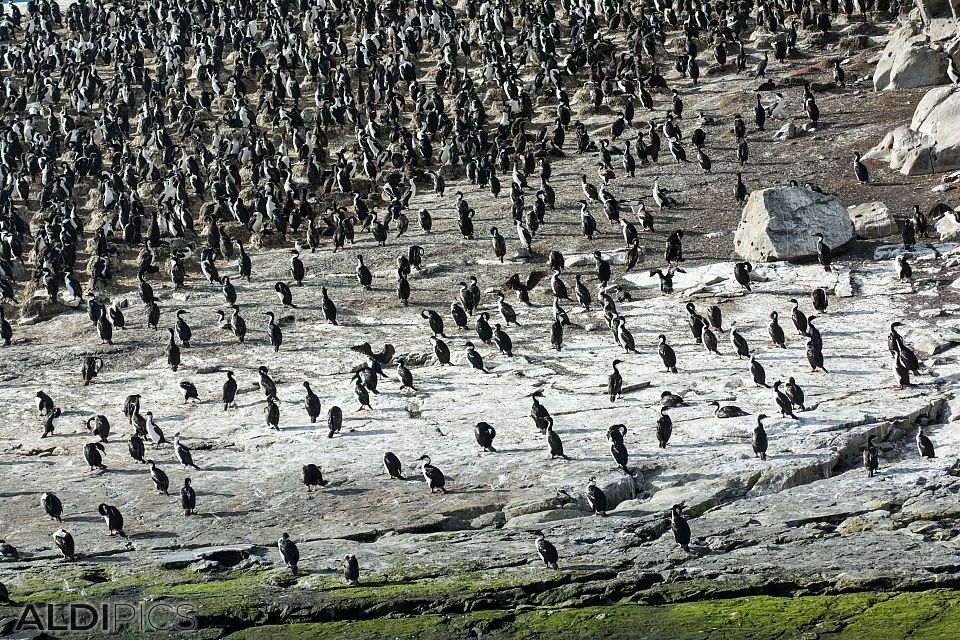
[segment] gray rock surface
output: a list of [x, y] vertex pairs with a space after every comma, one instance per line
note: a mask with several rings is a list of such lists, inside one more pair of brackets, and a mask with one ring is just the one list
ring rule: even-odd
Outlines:
[[797, 137], [800, 130], [797, 127], [794, 123], [790, 122], [785, 124], [774, 134], [773, 139], [775, 141], [780, 141], [791, 140]]
[[[935, 167], [939, 172], [960, 167], [960, 93], [948, 85], [930, 90], [921, 100], [916, 109], [910, 127], [932, 141], [935, 148]], [[911, 176], [916, 174], [906, 170], [910, 167], [905, 166], [903, 171]]]
[[857, 239], [873, 239], [887, 237], [898, 233], [897, 221], [883, 202], [871, 202], [848, 207], [848, 211], [854, 226], [855, 235]]
[[895, 89], [913, 88], [940, 84], [946, 80], [947, 57], [943, 52], [928, 44], [918, 25], [912, 22], [893, 32], [877, 64], [873, 78], [874, 87], [876, 91]]
[[960, 222], [954, 214], [949, 212], [937, 221], [935, 228], [937, 233], [942, 241], [955, 241], [960, 239]]
[[901, 170], [908, 162], [911, 168], [917, 166], [922, 157], [929, 160], [928, 142], [926, 136], [912, 129], [907, 125], [902, 125], [889, 132], [878, 144], [863, 155], [863, 160], [877, 160], [889, 163], [891, 169]]
[[[5, 522], [4, 537], [16, 541], [23, 559], [0, 564], [0, 578], [16, 601], [43, 596], [61, 599], [97, 597], [113, 585], [149, 584], [148, 598], [171, 592], [169, 581], [205, 581], [166, 597], [197, 601], [204, 594], [252, 593], [226, 599], [236, 618], [272, 606], [280, 618], [373, 617], [395, 612], [464, 611], [465, 601], [476, 607], [552, 606], [631, 596], [691, 598], [707, 583], [740, 595], [931, 589], [960, 578], [959, 478], [960, 433], [949, 420], [960, 364], [953, 340], [960, 331], [960, 306], [945, 303], [938, 283], [948, 262], [960, 257], [960, 246], [943, 244], [914, 251], [915, 284], [901, 283], [887, 261], [838, 264], [827, 274], [817, 264], [756, 263], [748, 296], [733, 280], [731, 262], [687, 266], [675, 279], [676, 295], [663, 296], [646, 272], [625, 275], [635, 300], [617, 305], [636, 336], [639, 353], [623, 355], [602, 331], [571, 330], [561, 358], [548, 358], [542, 338], [551, 313], [537, 290], [533, 307], [520, 307], [513, 359], [480, 346], [494, 374], [481, 375], [466, 366], [457, 348], [453, 366], [412, 365], [419, 391], [400, 392], [394, 379], [384, 380], [372, 408], [358, 413], [343, 380], [352, 363], [341, 358], [352, 334], [319, 323], [314, 309], [297, 309], [290, 337], [323, 336], [312, 348], [274, 355], [256, 333], [243, 353], [220, 345], [216, 328], [198, 323], [198, 336], [228, 369], [254, 357], [274, 371], [282, 400], [281, 431], [262, 427], [261, 394], [244, 375], [237, 409], [225, 414], [217, 401], [222, 373], [194, 375], [204, 403], [185, 407], [158, 350], [143, 350], [137, 368], [104, 371], [85, 392], [117, 423], [107, 447], [107, 471], [90, 474], [80, 457], [86, 412], [77, 408], [58, 424], [49, 455], [40, 455], [31, 396], [41, 384], [66, 406], [76, 407], [75, 361], [68, 360], [5, 382], [13, 401], [0, 406], [0, 421], [18, 427], [5, 432], [3, 457], [26, 490], [7, 493], [5, 508], [30, 515]], [[155, 494], [146, 469], [126, 457], [121, 399], [136, 388], [162, 427], [183, 432], [201, 470], [188, 471], [198, 492], [198, 516], [184, 517], [175, 498]], [[719, 357], [694, 344], [684, 320], [686, 302], [721, 306], [727, 328], [734, 320], [772, 382], [792, 375], [806, 392], [806, 409], [792, 419], [778, 416], [772, 390], [756, 386], [722, 333]], [[790, 327], [788, 297], [795, 296], [809, 315], [811, 288], [825, 288], [830, 308], [818, 318], [829, 373], [808, 371], [803, 340]], [[927, 362], [914, 387], [897, 390], [886, 347], [887, 326], [904, 319], [903, 334]], [[58, 525], [44, 518], [37, 503], [40, 489], [58, 493], [82, 558], [74, 563], [59, 563], [48, 537]], [[299, 388], [304, 376], [314, 381], [325, 407], [336, 404], [345, 409], [344, 432], [332, 439], [303, 415]], [[571, 460], [551, 460], [529, 417], [528, 392], [541, 388]], [[344, 317], [368, 327], [371, 341], [380, 345], [389, 332], [402, 354], [422, 347], [423, 333], [411, 310], [409, 323], [387, 327], [363, 311]], [[653, 432], [663, 389], [682, 395], [686, 404], [671, 411], [675, 430], [667, 449], [658, 449]], [[92, 510], [97, 502], [122, 495], [128, 538], [109, 538]], [[449, 494], [429, 496], [412, 460], [427, 451], [448, 477]], [[605, 429], [618, 421], [628, 425], [629, 475], [613, 468]], [[667, 524], [667, 510], [683, 501], [693, 534], [690, 554], [677, 549]], [[82, 344], [87, 320], [71, 313], [24, 332], [46, 330]], [[560, 551], [560, 572], [544, 571], [534, 552], [532, 529], [541, 529]], [[335, 576], [345, 553], [359, 556], [366, 592], [348, 590]], [[612, 404], [603, 392], [610, 360], [621, 357], [625, 387], [634, 389]], [[275, 541], [287, 530], [302, 552], [298, 577], [283, 568]], [[762, 462], [752, 453], [749, 437], [758, 413], [768, 414], [769, 458]], [[297, 480], [300, 464], [318, 462], [330, 484], [315, 493], [305, 493]], [[679, 374], [661, 371], [655, 336], [664, 326], [678, 356]], [[592, 477], [610, 499], [608, 518], [589, 515], [583, 493]], [[871, 434], [881, 440], [880, 472], [869, 480], [860, 465], [861, 450]], [[496, 423], [498, 453], [481, 453], [471, 429], [480, 418]], [[939, 457], [919, 460], [914, 443], [918, 418], [925, 417]], [[150, 451], [176, 488], [187, 474], [166, 447]], [[387, 449], [400, 455], [408, 481], [390, 481], [380, 474], [380, 458]], [[772, 348], [765, 326], [776, 309], [787, 333], [787, 349]], [[726, 420], [714, 418], [709, 400], [741, 406], [750, 416]], [[194, 305], [208, 315], [219, 303], [215, 290], [198, 292]], [[601, 324], [600, 314], [568, 309], [577, 325]], [[256, 294], [270, 293], [267, 274], [247, 286]], [[888, 260], [902, 249], [892, 244], [877, 249], [877, 260]], [[190, 371], [211, 363], [188, 353]], [[369, 604], [379, 589], [401, 595]], [[86, 345], [63, 346], [65, 355], [81, 354]]]
[[840, 250], [854, 239], [854, 228], [850, 215], [837, 197], [818, 193], [805, 187], [788, 187], [770, 188], [752, 192], [744, 208], [735, 237], [735, 250], [744, 259], [761, 262], [809, 258], [816, 255], [816, 240], [811, 236], [816, 233], [823, 233], [825, 242], [833, 249]]
[[915, 176], [954, 170], [960, 166], [960, 92], [947, 85], [930, 90], [919, 102], [910, 125], [896, 128], [863, 157], [868, 160], [873, 159], [887, 161], [892, 169], [899, 169], [902, 174]]

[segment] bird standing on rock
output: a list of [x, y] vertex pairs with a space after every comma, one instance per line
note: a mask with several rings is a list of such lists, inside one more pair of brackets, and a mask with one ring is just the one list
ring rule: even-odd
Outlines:
[[190, 478], [185, 478], [183, 487], [181, 488], [180, 495], [181, 507], [184, 511], [184, 516], [196, 515], [196, 493], [192, 486]]
[[278, 542], [278, 548], [282, 559], [291, 572], [294, 576], [298, 576], [298, 566], [300, 555], [298, 547], [290, 538], [288, 533], [284, 532]]
[[691, 530], [687, 521], [682, 514], [683, 508], [683, 504], [674, 504], [671, 510], [671, 518], [670, 525], [676, 544], [685, 552], [690, 552], [689, 545], [691, 541]]
[[755, 455], [763, 461], [767, 459], [766, 455], [768, 447], [768, 437], [761, 421], [767, 417], [764, 413], [757, 416], [757, 423], [752, 435], [752, 447]]
[[536, 546], [537, 552], [546, 567], [556, 570], [558, 569], [558, 562], [559, 556], [556, 548], [551, 542], [546, 539], [545, 534], [541, 531], [535, 531], [536, 541]]
[[438, 491], [446, 495], [447, 491], [445, 487], [446, 480], [444, 474], [437, 467], [433, 466], [431, 458], [427, 455], [423, 455], [418, 459], [421, 463], [421, 471], [428, 485], [429, 493], [434, 493]]
[[355, 555], [345, 555], [342, 565], [342, 571], [345, 582], [352, 586], [359, 586], [359, 564]]
[[866, 447], [863, 452], [863, 464], [868, 473], [868, 477], [872, 478], [875, 474], [879, 466], [879, 450], [873, 443], [877, 436], [870, 435], [868, 438]]

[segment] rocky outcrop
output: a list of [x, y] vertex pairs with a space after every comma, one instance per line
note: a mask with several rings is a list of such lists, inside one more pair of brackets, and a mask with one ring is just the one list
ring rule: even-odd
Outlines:
[[816, 255], [816, 242], [812, 234], [822, 233], [827, 244], [836, 250], [847, 246], [854, 239], [854, 228], [850, 215], [837, 197], [799, 187], [775, 187], [753, 192], [747, 201], [735, 237], [735, 250], [744, 259], [762, 262], [810, 258]]
[[940, 171], [960, 166], [960, 92], [955, 91], [950, 85], [930, 90], [919, 103], [913, 117], [910, 127], [934, 142], [935, 150], [931, 154]]
[[931, 31], [935, 31], [935, 27], [939, 26], [956, 29], [955, 22], [957, 15], [957, 10], [955, 0], [917, 0], [916, 5], [917, 9], [921, 12], [925, 23], [931, 26]]
[[874, 87], [877, 91], [895, 89], [913, 88], [940, 84], [946, 80], [947, 58], [946, 54], [930, 45], [925, 36], [920, 33], [920, 27], [912, 23], [892, 33], [878, 63], [873, 77]]
[[948, 171], [960, 167], [960, 93], [948, 85], [930, 90], [921, 100], [916, 109], [910, 125], [897, 128], [888, 134], [880, 144], [865, 155], [865, 159], [873, 159], [887, 161], [893, 169], [899, 169], [904, 175], [920, 175]]
[[899, 230], [896, 220], [885, 204], [881, 202], [871, 202], [849, 207], [848, 211], [854, 226], [855, 235], [857, 239], [872, 239], [881, 238], [897, 234]]
[[955, 241], [960, 238], [960, 222], [954, 212], [946, 212], [936, 224], [935, 228], [937, 233], [942, 241]]
[[[921, 157], [929, 166], [929, 142], [923, 134], [913, 130], [907, 125], [903, 125], [889, 132], [880, 143], [862, 156], [864, 160], [877, 160], [889, 163], [891, 169], [900, 170], [909, 176], [911, 171], [924, 172], [919, 170]], [[931, 173], [932, 169], [928, 169], [925, 173]]]
[[[55, 525], [43, 517], [6, 517], [3, 536], [20, 550], [20, 560], [0, 560], [0, 579], [16, 603], [123, 601], [190, 604], [202, 628], [238, 629], [255, 624], [300, 621], [410, 625], [429, 616], [477, 614], [481, 622], [522, 611], [589, 606], [591, 621], [623, 598], [668, 604], [679, 599], [700, 602], [721, 591], [729, 596], [799, 595], [930, 589], [960, 583], [956, 557], [959, 479], [949, 473], [960, 451], [953, 383], [960, 374], [960, 306], [947, 304], [938, 291], [960, 257], [960, 245], [917, 246], [912, 253], [915, 283], [901, 283], [887, 261], [903, 250], [899, 244], [878, 249], [877, 260], [835, 265], [829, 274], [816, 264], [755, 264], [751, 295], [743, 296], [731, 263], [685, 264], [673, 296], [661, 296], [648, 272], [626, 274], [634, 299], [617, 305], [632, 326], [666, 326], [682, 367], [679, 374], [663, 372], [653, 348], [628, 356], [623, 398], [611, 404], [604, 390], [612, 354], [599, 331], [570, 331], [579, 348], [549, 361], [529, 324], [550, 307], [524, 308], [515, 358], [489, 357], [495, 375], [478, 377], [458, 356], [443, 372], [450, 384], [437, 385], [435, 364], [405, 357], [425, 391], [402, 393], [385, 380], [370, 412], [345, 411], [343, 433], [329, 440], [297, 409], [301, 372], [270, 359], [284, 404], [279, 432], [265, 430], [253, 378], [241, 378], [240, 403], [225, 420], [218, 401], [182, 406], [175, 379], [154, 350], [120, 344], [108, 352], [111, 365], [87, 388], [106, 415], [123, 421], [117, 397], [121, 388], [141, 389], [151, 408], [163, 407], [162, 426], [186, 433], [202, 471], [192, 471], [202, 515], [181, 517], [174, 497], [154, 494], [143, 466], [127, 458], [125, 437], [109, 440], [103, 480], [123, 493], [128, 538], [108, 537], [94, 509], [104, 493], [82, 462], [82, 419], [64, 420], [39, 450], [30, 400], [38, 383], [25, 377], [23, 358], [10, 358], [4, 390], [23, 401], [0, 404], [0, 420], [18, 427], [6, 433], [5, 460], [17, 465], [18, 482], [63, 495], [80, 559], [61, 563], [48, 538]], [[692, 342], [677, 300], [722, 305], [725, 325], [735, 321], [772, 376], [792, 375], [806, 391], [806, 410], [768, 418], [769, 459], [756, 459], [749, 442], [756, 415], [776, 412], [772, 390], [757, 387], [723, 339], [721, 360]], [[787, 326], [791, 295], [809, 312], [809, 292], [816, 286], [827, 291], [830, 309], [820, 320], [828, 373], [803, 370], [804, 339], [790, 330], [786, 349], [769, 349], [766, 320], [776, 310]], [[69, 399], [77, 387], [76, 358], [88, 348], [78, 336], [89, 330], [85, 314], [64, 314], [42, 327], [58, 336], [58, 360], [49, 366], [52, 397]], [[296, 354], [328, 404], [354, 408], [340, 375], [316, 376], [320, 364], [354, 345], [354, 335], [328, 330], [324, 347]], [[913, 387], [897, 390], [884, 338], [893, 320], [907, 320], [902, 333], [926, 362]], [[188, 362], [203, 398], [218, 398], [225, 368], [233, 369], [251, 354], [210, 346], [211, 357]], [[532, 389], [541, 389], [570, 459], [551, 461], [529, 416]], [[796, 188], [754, 193], [756, 202], [797, 206], [796, 215], [810, 224], [826, 196]], [[407, 355], [419, 347], [421, 328], [412, 309], [399, 329], [369, 324], [368, 339], [379, 347], [389, 336]], [[665, 388], [682, 394], [686, 405], [671, 410], [674, 428], [668, 449], [660, 449], [651, 432]], [[264, 299], [287, 268], [286, 250], [275, 250], [248, 287]], [[414, 460], [426, 449], [447, 476], [449, 493], [429, 497]], [[605, 431], [619, 421], [628, 426], [629, 475], [612, 467]], [[666, 518], [671, 506], [682, 502], [692, 530], [690, 553], [677, 549]], [[329, 484], [316, 493], [297, 490], [299, 465], [320, 462]], [[545, 569], [536, 555], [531, 530], [542, 530], [560, 553], [560, 570]], [[471, 428], [480, 418], [496, 421], [497, 453], [479, 452]], [[287, 531], [301, 549], [300, 575], [285, 569], [275, 543]], [[868, 436], [878, 436], [881, 459], [878, 477], [868, 479], [859, 462]], [[591, 477], [608, 498], [608, 517], [592, 516], [584, 497]], [[406, 482], [377, 476], [383, 451], [402, 457]], [[920, 461], [913, 442], [921, 415], [938, 457]], [[186, 475], [168, 449], [151, 450], [176, 488]], [[361, 585], [345, 585], [337, 571], [346, 553], [358, 555]], [[750, 413], [741, 419], [716, 419], [706, 403], [714, 397]], [[4, 514], [37, 512], [36, 493], [5, 499]], [[602, 322], [600, 313], [569, 309], [581, 326]], [[216, 325], [196, 323], [200, 339], [215, 341]], [[220, 295], [214, 288], [190, 293], [209, 304]], [[294, 331], [311, 317], [296, 309]], [[0, 636], [4, 618], [18, 611], [0, 605]], [[584, 264], [589, 254], [572, 254], [568, 264]], [[648, 331], [637, 331], [644, 345], [656, 344]], [[156, 287], [165, 300], [174, 293], [165, 283]], [[304, 637], [345, 637], [314, 631]], [[405, 625], [393, 637], [413, 636]], [[31, 338], [41, 326], [21, 328]]]

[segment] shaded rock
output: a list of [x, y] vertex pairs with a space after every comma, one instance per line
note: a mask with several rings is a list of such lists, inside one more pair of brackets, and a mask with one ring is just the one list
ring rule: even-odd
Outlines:
[[955, 477], [960, 477], [960, 458], [954, 462], [954, 463], [947, 471], [948, 475]]
[[196, 372], [198, 375], [202, 375], [215, 373], [226, 370], [221, 366], [223, 365], [219, 364], [205, 365], [196, 368]]
[[28, 299], [27, 295], [33, 286], [32, 280], [20, 295], [21, 298], [25, 298], [20, 308], [20, 325], [30, 325], [48, 320], [80, 306], [81, 302], [76, 300], [67, 302], [55, 301], [46, 296], [45, 290], [41, 289], [33, 291]]
[[848, 207], [848, 211], [854, 226], [855, 235], [857, 239], [872, 239], [890, 236], [898, 233], [898, 226], [894, 217], [885, 204], [881, 202], [872, 202]]
[[854, 55], [859, 52], [874, 46], [876, 43], [873, 39], [866, 35], [859, 34], [857, 35], [844, 36], [840, 40], [838, 46], [840, 50], [845, 52], [849, 55]]
[[242, 223], [237, 221], [229, 221], [221, 224], [222, 227], [233, 241], [239, 241], [244, 243], [248, 243], [251, 235], [251, 233], [248, 227]]
[[588, 511], [584, 511], [576, 509], [556, 509], [552, 510], [536, 512], [522, 515], [509, 519], [506, 523], [506, 528], [517, 529], [535, 529], [546, 523], [556, 522], [573, 518], [589, 517], [592, 514]]
[[260, 233], [253, 233], [250, 238], [250, 248], [257, 249], [274, 248], [283, 246], [287, 244], [287, 240], [278, 233], [273, 232], [273, 229], [265, 229], [265, 231]]
[[505, 517], [502, 511], [496, 511], [490, 513], [484, 514], [470, 521], [470, 527], [476, 529], [481, 529], [489, 527], [501, 528], [506, 521]]
[[926, 43], [918, 25], [910, 24], [892, 34], [877, 64], [873, 79], [875, 91], [894, 89], [913, 88], [939, 84], [946, 79], [947, 56]]
[[815, 233], [823, 233], [825, 242], [836, 251], [848, 245], [854, 239], [854, 228], [848, 212], [837, 197], [818, 193], [804, 187], [775, 187], [752, 192], [748, 200], [735, 236], [735, 251], [745, 259], [759, 262], [808, 258], [816, 255], [816, 240], [811, 236]]
[[208, 560], [221, 566], [232, 567], [237, 565], [248, 557], [253, 548], [252, 546], [235, 547], [229, 546], [212, 546], [167, 554], [161, 557], [158, 563], [161, 568], [170, 569], [180, 569], [189, 567], [195, 563], [202, 563]]
[[218, 563], [214, 561], [208, 560], [202, 560], [189, 565], [189, 570], [198, 573], [206, 572], [211, 571], [219, 567]]

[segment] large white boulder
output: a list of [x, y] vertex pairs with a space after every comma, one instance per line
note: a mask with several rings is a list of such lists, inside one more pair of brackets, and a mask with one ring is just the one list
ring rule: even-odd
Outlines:
[[[921, 100], [915, 111], [910, 127], [934, 142], [935, 149], [932, 154], [935, 160], [935, 168], [940, 171], [960, 166], [960, 92], [948, 85], [930, 90]], [[907, 175], [915, 175], [923, 172], [918, 171]]]
[[885, 204], [881, 202], [871, 202], [852, 206], [847, 209], [854, 226], [855, 235], [856, 239], [872, 239], [881, 238], [897, 234], [899, 230], [897, 222], [893, 215]]
[[769, 188], [752, 192], [745, 206], [735, 237], [735, 251], [746, 260], [761, 262], [809, 258], [816, 255], [816, 240], [812, 234], [822, 233], [826, 244], [835, 250], [843, 248], [854, 239], [854, 227], [849, 213], [836, 196], [822, 194], [802, 186], [794, 186]]
[[888, 133], [880, 143], [863, 155], [863, 160], [874, 160], [888, 162], [891, 169], [900, 170], [907, 163], [909, 158], [917, 155], [919, 151], [928, 147], [930, 143], [924, 135], [911, 129], [909, 125], [902, 125]]
[[877, 64], [873, 79], [875, 91], [892, 89], [913, 88], [940, 84], [946, 80], [947, 58], [946, 54], [930, 45], [917, 24], [911, 23], [893, 32]]
[[926, 175], [960, 168], [960, 90], [954, 90], [950, 84], [929, 90], [918, 105], [909, 127], [899, 127], [888, 134], [881, 143], [865, 154], [864, 158], [888, 161], [892, 169], [899, 169], [904, 175]]
[[960, 239], [960, 221], [954, 212], [948, 212], [941, 217], [935, 226], [936, 231], [942, 241], [955, 241]]

